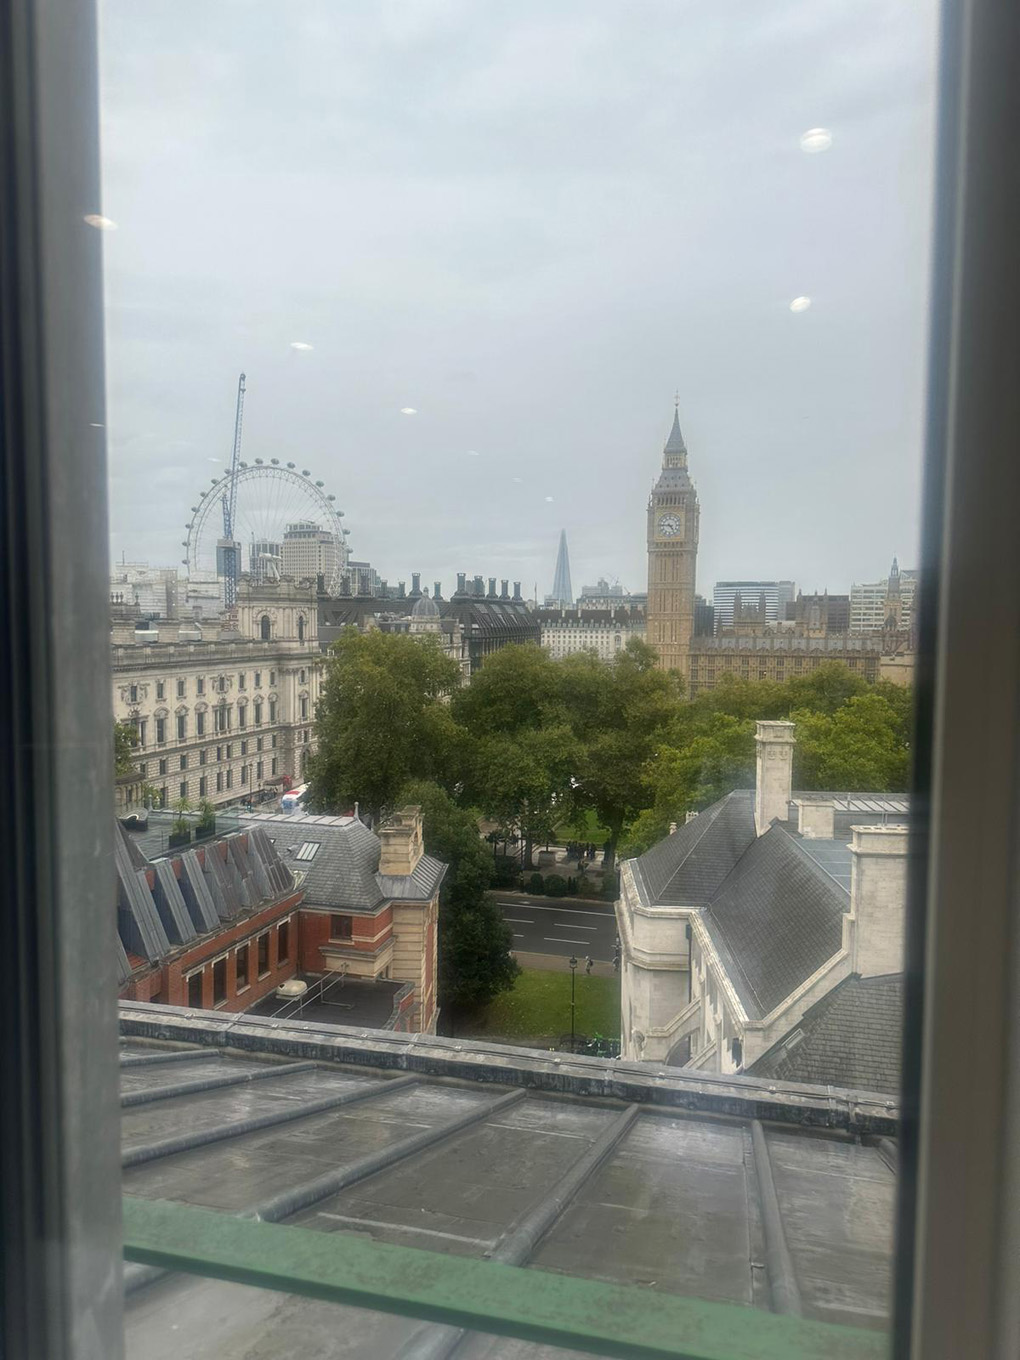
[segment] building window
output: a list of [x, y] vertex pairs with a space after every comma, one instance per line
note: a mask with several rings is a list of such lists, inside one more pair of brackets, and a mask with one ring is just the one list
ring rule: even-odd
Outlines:
[[207, 776], [200, 776], [199, 785], [199, 795], [202, 799], [207, 796], [208, 786]]
[[308, 716], [308, 697], [302, 696], [300, 703], [300, 716], [302, 720], [307, 720]]
[[353, 934], [353, 918], [348, 915], [330, 915], [330, 935], [332, 940], [341, 941], [351, 941]]
[[320, 842], [304, 841], [294, 855], [295, 860], [307, 862], [312, 860], [320, 847]]
[[271, 687], [276, 685], [276, 675], [275, 670], [271, 670], [269, 674], [269, 684]]
[[179, 768], [182, 772], [188, 768], [188, 754], [182, 754], [179, 758]]
[[146, 743], [147, 719], [140, 719], [136, 717], [134, 721], [138, 738], [138, 745], [144, 747]]
[[258, 760], [256, 767], [256, 777], [260, 782], [263, 777], [263, 773], [264, 761]]
[[226, 681], [224, 676], [220, 675], [217, 681], [217, 689], [219, 693], [224, 693], [226, 690]]
[[232, 757], [232, 743], [227, 743], [225, 747], [225, 759], [230, 760]]
[[139, 693], [137, 684], [132, 684], [129, 688], [129, 694], [130, 702], [134, 703], [138, 703], [138, 695]]
[[299, 616], [298, 623], [298, 640], [303, 642], [305, 638], [305, 621], [304, 616]]
[[214, 710], [214, 730], [218, 733], [226, 731], [226, 704], [220, 704]]
[[262, 723], [262, 703], [260, 700], [256, 700], [254, 704], [254, 722], [255, 726], [260, 726]]
[[266, 976], [270, 970], [269, 957], [269, 949], [270, 937], [268, 931], [258, 937], [257, 943], [258, 951], [258, 975], [260, 978]]
[[158, 716], [155, 721], [156, 729], [156, 739], [157, 745], [165, 744], [166, 738], [166, 719]]
[[268, 641], [271, 637], [271, 623], [268, 615], [263, 615], [260, 622], [260, 632], [261, 640]]
[[165, 683], [162, 679], [156, 682], [155, 689], [155, 696], [157, 700], [161, 700], [165, 698]]
[[180, 713], [176, 718], [177, 740], [185, 740], [187, 734], [186, 730], [187, 728], [186, 715]]
[[271, 749], [277, 749], [278, 743], [278, 736], [275, 732], [271, 736]]
[[278, 761], [276, 757], [273, 757], [271, 763], [271, 775], [275, 777], [278, 772]]
[[226, 771], [226, 786], [229, 790], [232, 786], [232, 769], [228, 767]]
[[216, 761], [218, 762], [222, 761], [223, 755], [223, 748], [221, 744], [216, 747]]
[[303, 685], [306, 683], [306, 670], [302, 667], [299, 672], [299, 683]]
[[147, 762], [141, 762], [138, 767], [139, 776], [144, 780], [147, 776]]
[[238, 674], [238, 686], [239, 690], [244, 690], [246, 687], [246, 674], [242, 672]]
[[256, 688], [260, 688], [262, 683], [261, 674], [260, 670], [254, 673], [254, 684]]
[[199, 676], [196, 680], [196, 691], [198, 695], [202, 695], [204, 692], [204, 678]]
[[247, 987], [249, 982], [248, 972], [249, 968], [249, 945], [243, 945], [236, 950], [236, 989], [239, 991]]
[[269, 721], [271, 724], [275, 724], [277, 720], [277, 700], [274, 698], [270, 698], [269, 703]]
[[168, 790], [166, 785], [164, 783], [159, 792], [159, 806], [162, 808], [168, 808]]
[[247, 721], [247, 704], [243, 702], [238, 704], [238, 727], [242, 728], [246, 727]]
[[206, 748], [203, 748], [199, 753], [199, 765], [203, 766], [207, 764], [208, 752]]
[[184, 698], [186, 694], [186, 681], [183, 679], [178, 679], [176, 683], [176, 692], [178, 698]]
[[256, 748], [258, 752], [262, 752], [264, 748], [264, 738], [260, 736], [256, 741]]
[[203, 972], [197, 972], [190, 975], [187, 980], [188, 994], [188, 1006], [194, 1008], [201, 1008], [203, 1003]]
[[216, 792], [222, 792], [223, 786], [223, 776], [221, 771], [217, 771], [216, 776]]
[[196, 713], [196, 733], [200, 736], [204, 735], [205, 731], [205, 714], [202, 710]]
[[188, 796], [188, 785], [187, 781], [181, 781], [179, 785], [179, 797], [182, 801], [186, 801]]
[[242, 765], [240, 771], [240, 782], [242, 785], [246, 785], [248, 781], [248, 768], [246, 765]]
[[226, 976], [226, 957], [215, 960], [213, 967], [213, 1003], [217, 1006], [223, 1004], [227, 999]]
[[289, 922], [285, 921], [279, 925], [277, 935], [277, 964], [280, 965], [289, 962]]
[[248, 741], [245, 739], [240, 742], [240, 754], [243, 756], [247, 754], [248, 748]]
[[166, 758], [161, 758], [158, 763], [158, 772], [160, 776], [165, 776], [168, 771], [168, 763]]

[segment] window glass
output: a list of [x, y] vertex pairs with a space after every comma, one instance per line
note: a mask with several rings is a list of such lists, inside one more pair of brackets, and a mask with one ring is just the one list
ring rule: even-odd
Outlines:
[[270, 937], [268, 932], [259, 935], [257, 942], [258, 956], [258, 972], [260, 977], [268, 973], [270, 967], [269, 958], [269, 953]]
[[241, 945], [236, 952], [236, 985], [238, 990], [248, 986], [249, 949], [248, 945]]

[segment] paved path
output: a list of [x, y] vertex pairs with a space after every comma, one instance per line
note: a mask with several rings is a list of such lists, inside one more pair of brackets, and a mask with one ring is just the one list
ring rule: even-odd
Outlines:
[[549, 899], [494, 891], [488, 895], [498, 906], [514, 933], [514, 952], [558, 956], [565, 959], [573, 953], [580, 958], [589, 955], [599, 962], [611, 963], [617, 934], [615, 915], [612, 905], [572, 898]]

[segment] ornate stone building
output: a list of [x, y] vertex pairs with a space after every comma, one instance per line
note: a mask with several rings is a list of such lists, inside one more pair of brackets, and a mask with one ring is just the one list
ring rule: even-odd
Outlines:
[[673, 425], [663, 451], [662, 470], [649, 498], [647, 524], [648, 578], [647, 641], [658, 651], [660, 667], [688, 675], [691, 641], [694, 633], [696, 564], [699, 532], [699, 505], [696, 491], [688, 473], [686, 448], [675, 411]]
[[139, 739], [135, 760], [139, 778], [165, 807], [185, 797], [192, 805], [206, 798], [216, 805], [257, 800], [281, 789], [285, 781], [300, 782], [314, 745], [314, 722], [322, 661], [317, 635], [318, 613], [315, 587], [312, 583], [284, 580], [240, 587], [236, 627], [208, 624], [124, 620], [114, 625], [112, 653], [113, 707], [115, 721], [133, 723]]
[[593, 651], [603, 660], [609, 661], [624, 649], [632, 636], [644, 640], [646, 631], [644, 611], [634, 608], [619, 607], [614, 609], [548, 609], [535, 611], [541, 626], [542, 646], [548, 650], [554, 660], [576, 652]]

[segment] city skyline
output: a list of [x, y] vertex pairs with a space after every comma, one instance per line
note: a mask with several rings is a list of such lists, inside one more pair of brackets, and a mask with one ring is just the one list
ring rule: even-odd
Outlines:
[[[236, 372], [249, 374], [243, 456], [293, 459], [336, 492], [354, 555], [393, 577], [402, 563], [445, 581], [464, 568], [544, 584], [560, 526], [568, 526], [576, 580], [611, 574], [638, 587], [643, 575], [642, 517], [676, 390], [704, 517], [699, 581], [759, 575], [839, 588], [916, 557], [931, 165], [934, 10], [786, 2], [777, 14], [745, 2], [723, 12], [650, 1], [637, 24], [631, 6], [600, 0], [548, 8], [530, 0], [503, 13], [453, 0], [415, 5], [260, 7], [244, 14], [187, 0], [169, 12], [111, 0], [102, 29], [104, 197], [108, 341], [112, 555], [177, 563], [188, 505], [230, 454]], [[828, 150], [801, 139], [817, 126], [831, 130]]]

